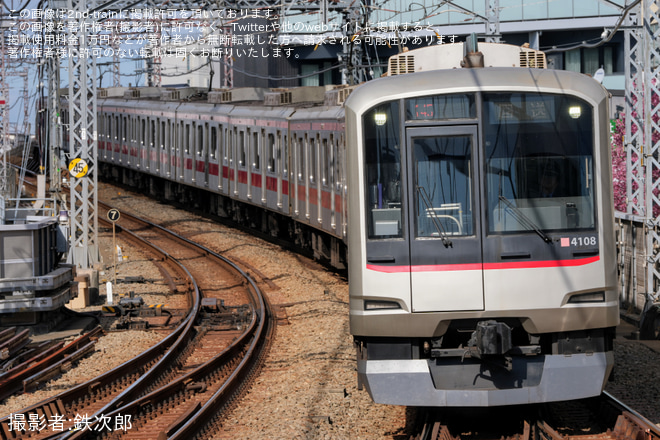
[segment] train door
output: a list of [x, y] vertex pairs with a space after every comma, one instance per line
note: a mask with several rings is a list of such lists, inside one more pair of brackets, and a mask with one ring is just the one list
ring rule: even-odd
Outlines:
[[238, 130], [238, 141], [237, 150], [239, 162], [239, 171], [237, 174], [237, 181], [238, 197], [243, 200], [251, 199], [251, 191], [250, 186], [251, 176], [249, 164], [249, 148], [248, 144], [250, 141], [250, 129], [243, 127]]
[[151, 118], [149, 121], [149, 157], [147, 158], [148, 162], [148, 169], [151, 170], [151, 174], [158, 173], [158, 150], [155, 148], [158, 143], [158, 127], [160, 124], [157, 119]]
[[150, 125], [150, 119], [145, 117], [141, 118], [140, 127], [141, 131], [140, 135], [139, 154], [140, 160], [140, 164], [144, 169], [149, 170], [150, 144], [150, 133], [149, 129]]
[[121, 136], [121, 123], [120, 116], [116, 115], [113, 115], [113, 129], [112, 144], [110, 158], [111, 162], [117, 163], [119, 154], [117, 153], [121, 151], [120, 134]]
[[318, 165], [318, 154], [319, 134], [317, 133], [309, 137], [308, 167], [309, 173], [309, 185], [307, 193], [308, 211], [308, 217], [313, 224], [321, 224], [322, 222], [320, 200], [321, 194], [319, 182]]
[[168, 176], [174, 181], [177, 177], [176, 173], [177, 167], [177, 150], [180, 143], [179, 136], [179, 125], [176, 119], [173, 119], [170, 124], [170, 137], [171, 141], [170, 144], [169, 163], [170, 163]]
[[305, 211], [305, 217], [308, 221], [310, 218], [310, 185], [314, 180], [313, 168], [310, 163], [310, 152], [314, 147], [314, 139], [305, 134], [304, 138], [303, 149], [301, 156], [302, 162], [301, 166], [304, 189]]
[[169, 139], [168, 148], [169, 151], [167, 157], [169, 165], [168, 165], [166, 174], [168, 178], [175, 179], [176, 177], [176, 150], [179, 142], [178, 139], [178, 125], [175, 118], [168, 122], [168, 141]]
[[290, 208], [289, 204], [290, 196], [290, 188], [289, 184], [290, 180], [289, 172], [290, 168], [289, 161], [289, 137], [284, 133], [288, 133], [288, 130], [282, 132], [278, 131], [276, 138], [276, 148], [278, 152], [278, 157], [277, 161], [279, 170], [278, 177], [278, 185], [277, 189], [278, 193], [277, 205], [280, 209], [290, 213]]
[[190, 134], [190, 125], [181, 120], [180, 124], [179, 139], [179, 143], [177, 153], [177, 179], [182, 181], [185, 180], [185, 174], [187, 158], [189, 152], [190, 142], [189, 144]]
[[481, 239], [477, 219], [479, 219], [478, 186], [475, 181], [475, 160], [477, 156], [477, 125], [464, 126], [407, 128], [408, 198], [410, 203], [407, 222], [410, 251], [412, 306], [414, 312], [472, 310], [484, 310]]
[[[204, 123], [204, 138], [202, 154], [203, 169], [204, 179], [204, 186], [209, 188], [209, 175], [211, 152], [215, 147], [215, 139], [213, 139], [213, 144], [211, 137], [211, 129], [208, 123]], [[215, 127], [212, 128], [215, 134]], [[215, 157], [215, 153], [213, 151], [213, 157]]]
[[197, 124], [196, 128], [195, 143], [195, 149], [193, 163], [194, 168], [192, 174], [197, 183], [197, 186], [204, 187], [208, 186], [208, 175], [207, 171], [208, 157], [208, 123], [205, 123], [200, 120]]
[[219, 148], [219, 139], [221, 135], [220, 126], [216, 124], [212, 123], [209, 126], [208, 138], [207, 159], [206, 175], [207, 177], [207, 186], [213, 190], [217, 189], [221, 189], [220, 179], [221, 177], [221, 170], [219, 165], [221, 162], [221, 152]]
[[103, 159], [106, 160], [108, 159], [108, 150], [112, 145], [112, 123], [113, 119], [111, 115], [106, 115], [105, 120], [104, 131], [103, 129], [104, 137]]
[[263, 155], [263, 166], [260, 162], [261, 174], [261, 180], [260, 184], [261, 192], [261, 203], [265, 205], [267, 204], [267, 178], [266, 173], [268, 165], [268, 152], [267, 154], [268, 147], [266, 143], [266, 131], [263, 129], [261, 129], [258, 138], [258, 142], [259, 144], [257, 152], [259, 156], [259, 160], [261, 163], [261, 158]]
[[258, 145], [258, 141], [256, 137], [257, 132], [249, 128], [246, 128], [246, 132], [244, 140], [244, 153], [245, 157], [244, 162], [246, 169], [246, 173], [247, 177], [246, 182], [246, 196], [248, 200], [252, 200], [254, 188], [253, 183], [253, 176], [257, 171], [256, 163], [254, 162], [259, 159], [255, 155], [255, 150]]
[[129, 154], [130, 133], [129, 118], [123, 114], [122, 119], [122, 134], [121, 138], [122, 140], [121, 145], [121, 149], [119, 159], [120, 163], [127, 165], [129, 164], [128, 158]]
[[225, 125], [218, 125], [218, 154], [217, 158], [218, 164], [218, 190], [220, 193], [227, 194], [228, 190], [227, 184], [228, 180], [228, 152], [230, 148], [231, 134]]
[[331, 132], [328, 139], [323, 138], [323, 149], [322, 158], [323, 162], [322, 177], [322, 182], [326, 187], [326, 191], [328, 191], [329, 201], [329, 210], [330, 214], [329, 219], [329, 229], [335, 233], [336, 233], [336, 221], [335, 212], [336, 208], [334, 180], [334, 163], [335, 157], [334, 140], [334, 136]]
[[208, 124], [201, 121], [199, 121], [196, 126], [195, 131], [195, 139], [193, 159], [193, 167], [192, 174], [193, 182], [197, 182], [197, 186], [205, 187], [208, 186], [208, 174], [207, 170], [208, 156], [208, 149], [207, 145], [208, 141]]
[[170, 157], [172, 162], [171, 177], [174, 180], [181, 178], [179, 170], [182, 159], [183, 127], [183, 122], [175, 120], [173, 125], [175, 132], [175, 140]]
[[183, 180], [194, 184], [196, 181], [195, 171], [196, 163], [196, 156], [195, 152], [196, 146], [196, 141], [197, 123], [195, 122], [185, 123], [185, 126], [184, 155], [182, 156], [184, 161], [183, 168]]
[[303, 168], [304, 162], [304, 138], [294, 133], [292, 143], [292, 165], [294, 168], [290, 183], [290, 186], [293, 186], [291, 194], [293, 198], [293, 209], [294, 217], [299, 218], [301, 213], [300, 202], [301, 194], [300, 196], [301, 187], [304, 183], [304, 172]]
[[128, 147], [128, 121], [127, 117], [123, 115], [121, 118], [121, 138], [120, 136], [121, 142], [120, 149], [118, 157], [120, 163], [128, 163], [127, 159]]
[[[266, 134], [264, 153], [266, 161], [264, 173], [264, 191], [263, 196], [266, 200], [267, 205], [270, 207], [275, 207], [279, 200], [279, 193], [277, 193], [279, 168], [278, 169], [275, 134], [271, 132]], [[273, 198], [273, 192], [277, 194]]]
[[128, 120], [129, 128], [129, 134], [127, 162], [133, 168], [137, 168], [138, 161], [137, 160], [138, 155], [137, 152], [138, 149], [137, 144], [137, 132], [138, 126], [137, 117], [129, 116]]
[[233, 181], [235, 172], [235, 167], [234, 154], [236, 138], [236, 131], [235, 127], [230, 126], [227, 130], [228, 135], [227, 150], [226, 154], [227, 170], [227, 194], [231, 196], [233, 193], [235, 185]]
[[239, 144], [240, 142], [238, 129], [234, 125], [233, 130], [233, 135], [232, 140], [233, 140], [230, 152], [230, 159], [231, 169], [230, 174], [231, 182], [230, 186], [233, 196], [239, 196], [239, 190], [238, 182], [239, 172], [240, 159], [239, 150]]
[[160, 152], [159, 165], [159, 175], [169, 177], [169, 167], [168, 163], [169, 159], [168, 150], [172, 142], [172, 138], [170, 132], [169, 121], [164, 118], [161, 122]]
[[[223, 162], [223, 168], [226, 168], [226, 183], [225, 192], [227, 195], [231, 195], [232, 185], [231, 180], [232, 182], [233, 154], [233, 149], [234, 141], [235, 137], [233, 132], [233, 128], [230, 126], [224, 130], [226, 130], [225, 144], [225, 150]], [[225, 176], [225, 173], [223, 169], [223, 176]]]

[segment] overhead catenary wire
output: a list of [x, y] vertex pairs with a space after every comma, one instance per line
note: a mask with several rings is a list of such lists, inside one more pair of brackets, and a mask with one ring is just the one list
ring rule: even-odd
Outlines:
[[608, 32], [606, 37], [599, 40], [594, 43], [587, 43], [584, 41], [567, 47], [559, 48], [555, 46], [549, 48], [541, 49], [546, 53], [559, 53], [581, 48], [596, 48], [610, 41], [623, 24], [624, 21], [629, 12], [641, 2], [641, 0], [635, 0], [635, 1], [623, 9], [621, 16], [615, 25], [612, 31]]

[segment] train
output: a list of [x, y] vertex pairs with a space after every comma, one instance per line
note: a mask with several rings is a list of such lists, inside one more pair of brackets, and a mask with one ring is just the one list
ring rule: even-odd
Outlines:
[[425, 47], [391, 56], [387, 76], [353, 87], [203, 90], [149, 89], [105, 90], [98, 101], [98, 160], [100, 177], [111, 178], [161, 197], [197, 207], [277, 237], [288, 239], [334, 266], [348, 270], [350, 300], [350, 329], [356, 346], [357, 383], [379, 404], [439, 407], [481, 407], [563, 401], [600, 395], [613, 367], [613, 342], [619, 318], [609, 140], [608, 92], [595, 80], [585, 75], [546, 68], [544, 53], [524, 47], [470, 42]]
[[349, 88], [304, 87], [294, 90], [273, 90], [246, 88], [208, 92], [198, 88], [174, 89], [156, 88], [110, 89], [101, 90], [97, 105], [99, 175], [148, 192], [153, 195], [226, 218], [233, 222], [294, 243], [297, 248], [339, 269], [346, 269], [347, 203], [343, 108], [339, 103], [350, 92]]

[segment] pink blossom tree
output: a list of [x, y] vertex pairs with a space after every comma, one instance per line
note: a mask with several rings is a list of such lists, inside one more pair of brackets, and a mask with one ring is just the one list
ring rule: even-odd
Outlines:
[[[627, 186], [626, 169], [626, 151], [623, 144], [625, 132], [625, 119], [623, 116], [615, 121], [615, 129], [612, 135], [611, 147], [613, 175], [613, 188], [614, 206], [617, 211], [627, 212], [626, 195]], [[654, 124], [651, 131], [652, 143], [654, 146], [660, 141], [660, 132], [655, 127], [660, 119], [660, 112], [656, 111], [652, 116]], [[655, 110], [660, 102], [660, 95], [653, 93], [651, 101], [651, 108]], [[660, 169], [653, 166], [652, 173], [652, 177], [655, 182], [660, 178]], [[660, 213], [660, 206], [656, 202], [653, 206], [653, 216], [657, 218]], [[633, 135], [637, 130], [637, 125], [631, 124]], [[633, 182], [633, 191], [637, 191], [637, 183]], [[654, 193], [657, 198], [660, 190], [656, 189]], [[651, 166], [652, 162], [648, 161], [646, 166]], [[637, 158], [633, 155], [633, 162]]]

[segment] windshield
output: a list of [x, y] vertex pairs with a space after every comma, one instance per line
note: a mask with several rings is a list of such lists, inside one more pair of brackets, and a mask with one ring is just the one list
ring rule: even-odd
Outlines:
[[593, 122], [591, 106], [580, 99], [565, 96], [528, 93], [493, 93], [484, 95], [484, 139], [489, 233], [501, 233], [533, 230], [528, 221], [521, 220], [521, 215], [542, 230], [567, 230], [590, 229], [595, 227], [593, 175]]

